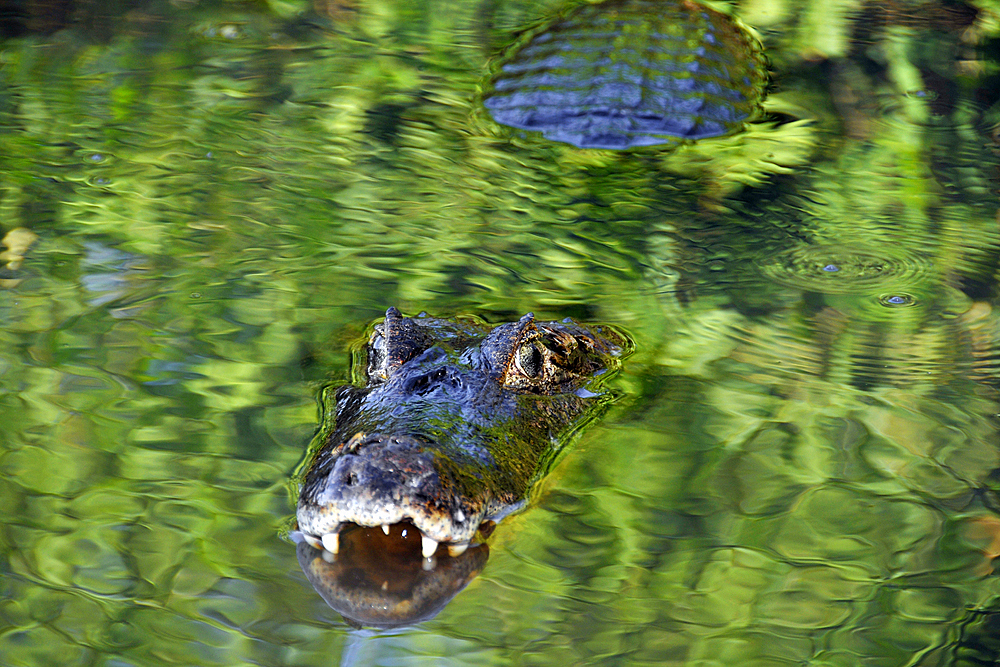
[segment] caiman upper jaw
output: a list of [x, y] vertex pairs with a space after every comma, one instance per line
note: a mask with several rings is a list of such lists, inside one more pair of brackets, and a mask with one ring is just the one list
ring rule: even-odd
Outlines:
[[368, 527], [381, 526], [388, 533], [388, 526], [408, 519], [420, 530], [423, 539], [422, 550], [425, 557], [432, 556], [441, 542], [449, 543], [449, 551], [453, 556], [462, 553], [473, 538], [483, 517], [469, 507], [463, 508], [450, 491], [451, 480], [441, 477], [434, 463], [434, 457], [419, 439], [407, 435], [357, 434], [341, 447], [332, 466], [324, 466], [325, 475], [307, 479], [297, 510], [299, 529], [313, 546], [336, 554], [340, 545], [338, 535], [341, 525], [349, 522]]

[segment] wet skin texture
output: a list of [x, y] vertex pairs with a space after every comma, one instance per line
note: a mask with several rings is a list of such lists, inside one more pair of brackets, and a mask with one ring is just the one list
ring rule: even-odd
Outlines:
[[439, 543], [448, 543], [451, 554], [458, 555], [471, 543], [482, 521], [497, 520], [522, 505], [533, 481], [543, 473], [564, 441], [613, 398], [598, 387], [629, 348], [628, 338], [607, 327], [586, 327], [570, 322], [536, 322], [530, 313], [517, 322], [492, 327], [471, 319], [451, 321], [428, 317], [407, 318], [391, 307], [369, 337], [363, 387], [350, 385], [327, 391], [324, 423], [314, 456], [303, 478], [297, 511], [299, 529], [310, 544], [337, 553], [340, 527], [347, 522], [369, 527], [411, 522], [424, 537], [423, 556], [431, 556]]

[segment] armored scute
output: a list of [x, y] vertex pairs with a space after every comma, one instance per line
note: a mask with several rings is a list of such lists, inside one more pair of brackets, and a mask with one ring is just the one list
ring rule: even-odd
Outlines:
[[584, 148], [620, 149], [667, 144], [726, 135], [742, 130], [745, 122], [759, 116], [767, 85], [767, 66], [759, 43], [738, 20], [690, 0], [607, 0], [603, 2], [568, 2], [569, 7], [549, 22], [525, 31], [493, 64], [490, 77], [483, 86], [483, 104], [497, 124], [540, 133], [548, 139]]

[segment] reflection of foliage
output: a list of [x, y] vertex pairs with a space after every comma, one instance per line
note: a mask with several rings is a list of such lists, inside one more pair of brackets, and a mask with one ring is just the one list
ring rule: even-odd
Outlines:
[[[750, 124], [745, 132], [734, 137], [701, 141], [664, 156], [663, 165], [668, 171], [702, 178], [711, 196], [718, 197], [730, 195], [746, 186], [760, 186], [772, 176], [778, 174], [792, 174], [808, 163], [817, 142], [812, 120], [805, 119], [782, 124], [766, 123]], [[765, 105], [765, 112], [776, 113], [787, 111], [778, 96], [772, 96]], [[799, 108], [797, 116], [806, 115]]]
[[[7, 42], [0, 52], [0, 223], [22, 241], [2, 258], [0, 410], [4, 416], [0, 604], [0, 653], [13, 664], [172, 660], [183, 664], [327, 664], [346, 641], [311, 590], [289, 579], [295, 555], [272, 538], [291, 509], [284, 484], [316, 422], [312, 383], [347, 378], [346, 344], [390, 303], [406, 311], [603, 319], [629, 328], [638, 345], [621, 381], [633, 398], [564, 460], [538, 505], [496, 534], [494, 555], [484, 575], [424, 632], [379, 638], [354, 653], [378, 659], [426, 653], [505, 663], [529, 653], [542, 664], [593, 662], [632, 650], [631, 662], [804, 663], [820, 645], [829, 664], [855, 664], [861, 654], [895, 664], [942, 640], [960, 614], [996, 594], [988, 557], [999, 532], [974, 488], [994, 484], [998, 322], [995, 146], [987, 134], [997, 112], [974, 101], [996, 65], [975, 51], [975, 40], [995, 33], [996, 3], [983, 1], [971, 35], [898, 22], [864, 35], [864, 50], [846, 43], [858, 30], [844, 23], [818, 34], [821, 10], [849, 20], [869, 3], [772, 2], [773, 20], [758, 22], [776, 73], [769, 118], [742, 137], [676, 152], [596, 153], [495, 137], [468, 119], [489, 52], [558, 2], [201, 3], [181, 11], [154, 3], [130, 13], [119, 34], [98, 45], [71, 31]], [[828, 293], [763, 278], [762, 263], [800, 245], [900, 248], [921, 261], [908, 307], [885, 308], [880, 291]], [[738, 12], [749, 21], [766, 3], [743, 3]]]
[[994, 0], [973, 0], [970, 7], [955, 3], [937, 3], [918, 0], [888, 0], [877, 2], [867, 2], [863, 0], [838, 0], [831, 2], [817, 2], [794, 0], [744, 0], [739, 3], [741, 16], [749, 23], [777, 40], [776, 44], [769, 44], [783, 64], [789, 63], [783, 59], [811, 59], [843, 57], [859, 47], [869, 46], [897, 26], [909, 29], [961, 33], [963, 41], [970, 43], [1000, 34], [1000, 5]]

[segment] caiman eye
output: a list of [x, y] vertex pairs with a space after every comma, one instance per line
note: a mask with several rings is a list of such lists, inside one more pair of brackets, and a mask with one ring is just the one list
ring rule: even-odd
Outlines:
[[516, 364], [521, 372], [531, 378], [537, 378], [542, 371], [543, 361], [542, 355], [535, 345], [531, 344], [527, 344], [520, 347], [516, 355]]

